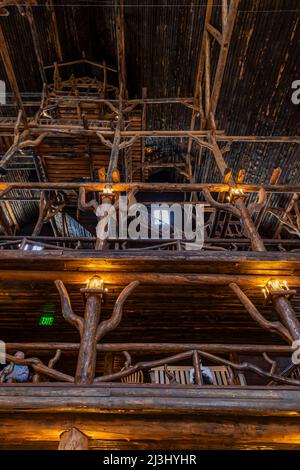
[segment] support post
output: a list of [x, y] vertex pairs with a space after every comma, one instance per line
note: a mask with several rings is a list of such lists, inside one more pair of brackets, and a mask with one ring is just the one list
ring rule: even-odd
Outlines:
[[58, 450], [89, 450], [88, 443], [88, 437], [83, 433], [79, 430], [74, 427], [69, 430], [62, 433], [60, 437], [60, 441], [59, 445]]
[[289, 300], [284, 296], [273, 296], [272, 301], [276, 311], [281, 319], [282, 322], [285, 326], [289, 332], [293, 340], [300, 340], [300, 323], [296, 316], [295, 312]]
[[244, 233], [246, 237], [250, 239], [252, 248], [255, 252], [256, 251], [262, 252], [267, 250], [266, 249], [262, 240], [251, 217], [249, 212], [242, 198], [236, 198], [235, 205], [239, 211], [240, 215], [244, 228]]
[[75, 380], [75, 384], [90, 384], [94, 382], [97, 352], [97, 329], [99, 324], [101, 311], [101, 306], [103, 294], [103, 289], [94, 289], [87, 288], [80, 291], [86, 296], [86, 304], [83, 324], [83, 328], [79, 352]]

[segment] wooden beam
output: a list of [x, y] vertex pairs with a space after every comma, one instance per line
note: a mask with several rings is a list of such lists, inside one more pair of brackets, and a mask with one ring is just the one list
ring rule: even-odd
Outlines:
[[8, 235], [14, 235], [14, 233], [13, 229], [10, 224], [8, 220], [5, 212], [1, 204], [0, 205], [0, 226], [2, 226], [4, 233]]
[[[149, 352], [153, 353], [172, 352], [180, 352], [194, 350], [200, 350], [215, 353], [226, 353], [261, 354], [264, 352], [281, 355], [291, 355], [294, 350], [291, 346], [260, 344], [220, 344], [192, 343], [188, 344], [176, 343], [99, 343], [97, 346], [97, 351], [107, 353], [107, 354], [125, 351], [133, 351], [137, 353]], [[77, 352], [80, 347], [80, 343], [48, 343], [44, 342], [40, 343], [9, 342], [5, 344], [7, 351], [17, 350], [35, 352], [59, 350], [69, 352]], [[110, 356], [108, 362], [112, 361]], [[111, 374], [111, 363], [109, 369]]]
[[[149, 192], [193, 192], [191, 191], [200, 192], [206, 188], [212, 192], [220, 192], [229, 191], [231, 185], [222, 183], [138, 183], [112, 183], [111, 186], [114, 192], [132, 191], [133, 190]], [[47, 190], [51, 191], [58, 190], [66, 191], [77, 190], [84, 188], [88, 191], [95, 191], [102, 192], [107, 183], [54, 182], [0, 182], [0, 199], [4, 198], [11, 190], [18, 189], [29, 189], [33, 191], [38, 191]], [[236, 187], [246, 192], [258, 192], [262, 187], [266, 192], [275, 193], [300, 193], [300, 185], [289, 185], [253, 184], [238, 184]]]
[[[270, 387], [243, 387], [239, 386], [213, 387], [174, 387], [170, 386], [156, 387], [147, 384], [137, 385], [132, 384], [127, 386], [119, 383], [94, 386], [86, 386], [63, 384], [36, 385], [8, 384], [0, 387], [0, 410], [3, 414], [14, 410], [13, 420], [18, 412], [29, 413], [31, 418], [33, 409], [35, 414], [39, 412], [55, 412], [56, 416], [67, 413], [75, 413], [79, 414], [90, 413], [99, 418], [99, 413], [112, 412], [119, 414], [129, 410], [134, 414], [146, 412], [159, 411], [166, 415], [183, 412], [188, 413], [209, 413], [233, 415], [234, 413], [245, 414], [270, 416], [288, 416], [290, 421], [295, 420], [300, 411], [300, 402], [299, 387], [294, 386], [284, 387], [280, 386]], [[77, 426], [84, 432], [90, 434], [85, 427]], [[177, 426], [181, 436], [182, 438], [182, 427]], [[291, 420], [291, 412], [296, 413]], [[3, 423], [1, 419], [1, 431], [3, 431]], [[15, 433], [15, 425], [11, 431]], [[66, 428], [64, 425], [60, 432]]]
[[[110, 285], [117, 284], [122, 285], [137, 281], [144, 285], [168, 285], [173, 286], [214, 285], [225, 286], [234, 283], [244, 286], [254, 286], [259, 287], [266, 284], [270, 279], [274, 280], [278, 278], [278, 275], [251, 275], [227, 274], [177, 274], [179, 273], [170, 274], [154, 272], [120, 272], [103, 272], [103, 276], [106, 284]], [[47, 262], [45, 262], [45, 270], [14, 269], [14, 270], [4, 269], [0, 270], [0, 281], [3, 282], [34, 282], [53, 282], [57, 279], [61, 279], [64, 283], [78, 284], [84, 284], [86, 281], [97, 268], [93, 267], [90, 271], [72, 272], [74, 271], [57, 271], [47, 270]], [[300, 278], [296, 276], [288, 276], [284, 275], [290, 285], [296, 286], [300, 286]], [[13, 259], [13, 254], [8, 252], [3, 252], [0, 257], [2, 260], [7, 259]], [[17, 257], [20, 261], [34, 258], [29, 256], [22, 256], [18, 250], [16, 250]], [[49, 257], [44, 259], [48, 261], [49, 267]], [[39, 259], [37, 255], [33, 257]]]
[[125, 49], [125, 36], [124, 13], [124, 0], [118, 0], [116, 3], [116, 31], [117, 45], [118, 65], [119, 85], [119, 89], [120, 99], [124, 99], [126, 91], [126, 72]]
[[121, 137], [121, 124], [122, 120], [123, 120], [121, 115], [122, 111], [120, 110], [116, 127], [112, 146], [109, 163], [107, 173], [107, 182], [110, 183], [112, 182], [112, 176], [114, 172], [118, 169], [118, 162], [120, 149]]
[[18, 108], [18, 109], [22, 111], [22, 120], [25, 127], [27, 127], [27, 122], [25, 109], [23, 103], [17, 82], [12, 63], [10, 57], [5, 37], [3, 31], [1, 24], [0, 26], [0, 51], [3, 62], [8, 80], [9, 80], [10, 86], [14, 94]]
[[214, 27], [210, 24], [208, 24], [207, 27], [208, 32], [209, 32], [216, 41], [221, 45], [222, 45], [222, 34]]
[[46, 4], [46, 6], [49, 10], [50, 11], [53, 28], [54, 37], [58, 61], [62, 62], [63, 60], [63, 56], [60, 42], [58, 26], [57, 25], [57, 20], [56, 15], [55, 8], [53, 4], [53, 0], [48, 0]]
[[222, 83], [224, 75], [230, 43], [235, 22], [238, 10], [239, 0], [231, 0], [228, 13], [224, 31], [222, 31], [222, 42], [218, 60], [218, 62], [214, 80], [211, 98], [210, 112], [215, 115], [220, 93]]
[[[205, 56], [206, 48], [207, 26], [210, 22], [212, 14], [213, 8], [213, 2], [207, 2], [203, 35], [201, 40], [201, 44], [199, 48], [198, 57], [198, 61], [197, 74], [194, 89], [194, 106], [198, 103], [198, 109], [193, 109], [190, 127], [190, 131], [194, 131], [196, 122], [198, 116], [205, 117], [200, 115], [203, 113], [202, 106], [202, 81], [204, 72]], [[189, 137], [187, 148], [187, 160], [190, 161], [191, 159], [191, 154], [193, 139]], [[202, 123], [202, 128], [204, 128], [204, 123]]]
[[33, 13], [31, 5], [27, 5], [26, 8], [26, 15], [27, 15], [30, 26], [33, 42], [34, 47], [37, 60], [40, 73], [43, 84], [47, 84], [47, 80], [43, 64], [42, 54], [39, 40], [38, 33], [35, 22]]

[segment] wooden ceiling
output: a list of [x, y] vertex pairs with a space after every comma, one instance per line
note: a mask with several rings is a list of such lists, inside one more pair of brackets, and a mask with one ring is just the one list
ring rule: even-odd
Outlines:
[[[219, 129], [224, 129], [227, 134], [254, 135], [297, 135], [300, 109], [291, 102], [291, 82], [299, 77], [300, 29], [298, 13], [293, 0], [253, 0], [250, 8], [248, 0], [241, 0], [232, 39], [216, 117]], [[197, 56], [202, 37], [205, 12], [205, 2], [194, 4], [186, 0], [177, 5], [162, 1], [141, 2], [134, 0], [125, 2], [125, 42], [127, 82], [130, 97], [141, 96], [142, 87], [147, 87], [149, 98], [193, 96], [197, 69]], [[94, 2], [87, 4], [57, 0], [54, 5], [63, 60], [73, 60], [81, 57], [84, 50], [86, 57], [99, 61], [105, 60], [116, 69], [117, 57], [115, 30], [115, 10], [113, 1]], [[278, 166], [282, 168], [282, 182], [296, 183], [299, 179], [299, 150], [297, 145], [259, 144], [234, 143], [225, 155], [227, 165], [237, 172], [241, 167], [246, 169], [246, 182], [268, 181], [272, 170]], [[34, 52], [28, 56], [28, 50], [34, 50], [27, 18], [21, 16], [15, 7], [9, 7], [10, 15], [0, 19], [7, 39], [20, 90], [24, 93], [41, 93], [42, 85]], [[59, 60], [50, 9], [40, 1], [33, 9], [44, 66]], [[147, 116], [147, 129], [184, 129], [190, 126], [190, 110], [177, 105], [151, 106]], [[211, 163], [210, 155], [204, 155], [198, 175], [199, 180], [212, 181], [219, 177]], [[174, 151], [182, 152], [178, 139], [154, 139], [153, 144], [162, 154]], [[220, 18], [220, 8], [215, 0], [212, 23], [217, 25]], [[12, 116], [17, 112], [13, 106], [1, 107], [0, 112]], [[215, 68], [217, 57], [213, 54], [212, 70]], [[0, 62], [0, 75], [5, 77], [5, 73]], [[49, 72], [49, 82], [53, 78]], [[91, 67], [90, 74], [95, 74]]]

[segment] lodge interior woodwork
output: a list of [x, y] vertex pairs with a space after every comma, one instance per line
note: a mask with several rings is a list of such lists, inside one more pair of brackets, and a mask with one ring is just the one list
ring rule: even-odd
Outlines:
[[[241, 0], [207, 1], [198, 5], [184, 0], [177, 7], [163, 1], [146, 6], [137, 0], [93, 3], [27, 0], [22, 2], [0, 2], [0, 78], [6, 85], [6, 102], [0, 105], [0, 340], [5, 342], [8, 365], [28, 365], [31, 373], [26, 383], [3, 379], [0, 384], [0, 449], [218, 449], [300, 449], [300, 367], [291, 358], [300, 337], [300, 314], [299, 109], [291, 100], [293, 80], [299, 79], [300, 28], [299, 13], [289, 1]], [[203, 247], [196, 246], [186, 238], [175, 237], [174, 216], [169, 215], [170, 234], [162, 238], [162, 219], [157, 238], [100, 237], [99, 204], [116, 202], [118, 216], [120, 195], [130, 203], [144, 203], [150, 218], [151, 204], [177, 204], [183, 214], [185, 204], [204, 206]], [[213, 380], [207, 385], [203, 367], [209, 367]], [[24, 351], [25, 359], [15, 358], [15, 351]], [[40, 323], [49, 312], [50, 324]]]

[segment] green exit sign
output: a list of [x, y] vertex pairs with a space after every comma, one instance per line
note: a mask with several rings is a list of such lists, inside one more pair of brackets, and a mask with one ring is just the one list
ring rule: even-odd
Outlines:
[[55, 316], [55, 306], [51, 303], [44, 305], [43, 310], [43, 312], [39, 320], [39, 325], [42, 326], [52, 326], [54, 322]]
[[43, 315], [40, 317], [39, 324], [41, 326], [52, 326], [54, 322], [54, 316], [52, 315]]

